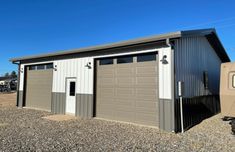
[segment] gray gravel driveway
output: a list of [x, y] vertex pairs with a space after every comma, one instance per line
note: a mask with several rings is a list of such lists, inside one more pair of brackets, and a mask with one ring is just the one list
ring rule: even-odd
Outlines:
[[67, 121], [59, 122], [43, 119], [42, 117], [50, 115], [52, 113], [28, 109], [19, 109], [11, 105], [9, 106], [0, 106], [0, 151], [181, 151], [228, 151], [235, 152], [235, 136], [230, 133], [231, 128], [228, 122], [223, 122], [221, 119], [221, 115], [217, 115], [206, 120], [182, 134], [169, 133], [158, 129], [123, 123], [96, 119], [76, 119]]

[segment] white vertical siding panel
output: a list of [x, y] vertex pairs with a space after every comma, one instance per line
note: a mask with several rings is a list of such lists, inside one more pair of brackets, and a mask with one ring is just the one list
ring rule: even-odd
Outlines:
[[59, 73], [61, 77], [60, 78], [60, 82], [57, 83], [59, 84], [58, 88], [60, 92], [64, 92], [66, 91], [62, 89], [65, 88], [65, 82], [66, 84], [65, 77], [69, 75], [68, 74], [67, 61], [62, 62], [64, 61], [61, 62], [60, 72]]
[[[77, 79], [79, 79], [79, 74], [80, 72], [79, 67], [79, 63], [76, 59], [75, 64], [75, 69], [76, 73], [75, 74], [77, 75]], [[76, 92], [78, 92], [78, 81], [76, 87]]]
[[67, 72], [66, 61], [62, 62], [64, 61], [60, 61], [60, 67], [58, 67], [58, 68], [57, 72], [58, 70], [58, 75], [60, 75], [60, 81], [55, 83], [58, 83], [58, 88], [56, 89], [59, 89], [55, 92], [64, 92], [66, 91], [62, 89], [65, 88], [65, 74], [67, 74]]
[[[84, 72], [80, 72], [80, 79], [79, 77], [80, 83], [80, 94], [83, 90], [83, 88], [84, 84], [83, 86], [84, 82]], [[80, 71], [82, 71], [83, 65], [83, 61], [81, 58], [80, 63]]]
[[[90, 69], [87, 67], [85, 67], [86, 71], [87, 71], [86, 74], [86, 93], [90, 92], [89, 91], [90, 86], [89, 85], [90, 80], [89, 79], [89, 74], [91, 70], [92, 69]], [[86, 65], [89, 61], [89, 58], [86, 58], [86, 63], [85, 63]]]
[[[53, 73], [53, 81], [52, 88], [52, 92], [55, 90], [53, 89], [57, 87], [57, 83], [53, 83], [56, 82], [58, 81], [57, 77], [58, 78], [56, 75], [57, 73], [55, 72], [58, 72], [54, 70]], [[56, 65], [58, 64], [56, 63], [58, 62], [54, 61], [54, 68], [55, 66]]]
[[61, 79], [62, 75], [59, 73], [62, 71], [59, 71], [63, 69], [59, 68], [62, 66], [62, 63], [58, 61], [57, 64], [57, 71], [55, 72], [56, 74], [57, 80], [58, 81], [52, 82], [57, 84], [55, 89], [54, 92], [61, 92], [63, 91], [59, 91], [59, 87], [60, 83], [57, 83], [62, 81], [62, 77]]
[[79, 80], [77, 86], [77, 92], [81, 92], [81, 61], [80, 60], [76, 63], [78, 63], [77, 70], [78, 68], [78, 74], [77, 72], [78, 80]]
[[[84, 92], [85, 86], [85, 71], [81, 73], [82, 75], [81, 79], [81, 83], [82, 89], [81, 87], [81, 92]], [[81, 61], [81, 71], [85, 70], [84, 69], [84, 64], [85, 62], [83, 58]]]
[[94, 81], [94, 77], [93, 79], [94, 75], [94, 68], [93, 70], [94, 67], [94, 62], [93, 58], [89, 58], [89, 62], [91, 62], [91, 67], [93, 67], [90, 71], [89, 69], [89, 80], [88, 78], [89, 82], [89, 92], [93, 94], [93, 89], [94, 83], [93, 85]]
[[85, 67], [87, 63], [88, 59], [87, 61], [88, 58], [84, 58], [84, 62], [83, 66], [84, 70], [84, 90], [83, 91], [84, 93], [87, 92], [88, 88], [88, 67]]
[[73, 67], [73, 59], [71, 59], [69, 63], [67, 60], [68, 64], [68, 68], [66, 69], [68, 69], [68, 73], [69, 77], [76, 77], [72, 75], [72, 71], [74, 70]]
[[54, 88], [55, 90], [55, 92], [64, 92], [65, 90], [65, 81], [66, 77], [76, 77], [77, 79], [77, 93], [92, 94], [93, 80], [93, 64], [92, 65], [92, 69], [87, 69], [89, 68], [85, 65], [89, 62], [93, 63], [93, 59], [94, 58], [79, 58], [77, 59], [71, 59], [58, 61], [58, 73], [56, 77], [60, 77], [59, 80], [55, 78], [56, 79], [55, 83], [59, 84], [58, 87]]
[[78, 89], [77, 85], [78, 87], [78, 78], [79, 80], [78, 73], [78, 61], [76, 60], [74, 60], [74, 75], [78, 76], [77, 77], [76, 91], [77, 92], [78, 92], [77, 88]]
[[[20, 72], [20, 76], [19, 89], [21, 91], [23, 91], [24, 79], [24, 73], [22, 72]], [[24, 64], [21, 64], [20, 67], [20, 71], [24, 71]]]
[[76, 66], [75, 65], [76, 61], [77, 60], [73, 59], [72, 66], [73, 70], [71, 70], [72, 74], [71, 72], [72, 75], [76, 75]]
[[[172, 94], [172, 75], [172, 70], [173, 66], [172, 59], [172, 51], [170, 47], [165, 48], [159, 49], [159, 65], [158, 63], [159, 69], [159, 98], [162, 99], [173, 99]], [[167, 64], [163, 64], [161, 60], [165, 54], [167, 56], [166, 60], [169, 62]]]

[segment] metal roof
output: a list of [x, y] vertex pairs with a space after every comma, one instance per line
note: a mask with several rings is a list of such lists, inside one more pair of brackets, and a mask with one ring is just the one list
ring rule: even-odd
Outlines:
[[220, 58], [226, 62], [231, 61], [226, 53], [224, 48], [217, 35], [215, 29], [211, 28], [210, 29], [190, 30], [184, 31], [180, 31], [163, 34], [142, 38], [131, 40], [123, 41], [115, 43], [108, 44], [89, 47], [71, 50], [59, 51], [52, 53], [44, 54], [15, 58], [10, 59], [11, 62], [17, 62], [25, 60], [29, 60], [41, 58], [45, 58], [49, 57], [66, 55], [84, 52], [89, 52], [94, 51], [103, 50], [121, 47], [135, 45], [147, 43], [164, 40], [190, 36], [199, 36], [197, 35], [205, 36], [212, 35], [211, 41], [215, 41], [216, 45], [217, 45], [215, 49], [217, 50], [217, 54], [219, 53]]

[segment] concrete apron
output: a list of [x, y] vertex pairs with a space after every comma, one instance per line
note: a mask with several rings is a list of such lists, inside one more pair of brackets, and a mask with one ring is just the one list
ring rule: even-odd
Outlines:
[[77, 119], [77, 117], [70, 115], [64, 115], [59, 114], [55, 115], [51, 115], [43, 117], [41, 118], [53, 121], [57, 121], [58, 122], [63, 121], [67, 121]]

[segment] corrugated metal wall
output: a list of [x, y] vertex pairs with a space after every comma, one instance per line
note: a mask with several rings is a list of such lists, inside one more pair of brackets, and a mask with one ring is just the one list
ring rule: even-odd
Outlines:
[[[176, 92], [175, 107], [175, 132], [180, 131], [180, 111], [179, 100], [177, 90], [177, 81], [183, 81], [184, 83], [183, 108], [184, 128], [187, 129], [199, 123], [204, 119], [209, 117], [219, 112], [220, 108], [218, 107], [219, 103], [218, 97], [219, 91], [220, 71], [220, 67], [221, 61], [212, 47], [205, 37], [197, 36], [199, 37], [192, 37], [182, 38], [175, 41], [175, 88]], [[208, 89], [205, 89], [204, 85], [203, 74], [204, 71], [207, 71], [208, 75]]]
[[171, 132], [175, 130], [175, 116], [174, 105], [175, 107], [173, 100], [174, 99], [159, 99], [159, 127], [164, 130]]
[[[220, 65], [221, 61], [205, 37], [190, 37], [186, 38], [182, 38], [175, 41], [175, 68], [176, 74], [175, 79], [177, 84], [178, 81], [183, 81], [185, 86], [184, 97], [190, 98], [191, 97], [201, 96], [211, 94], [218, 94], [219, 92]], [[203, 71], [207, 71], [208, 73], [209, 87], [207, 92], [204, 88], [203, 75]]]
[[89, 94], [76, 94], [76, 116], [78, 116], [84, 118], [92, 118], [93, 116], [93, 95]]
[[17, 103], [18, 101], [17, 106], [19, 107], [23, 107], [23, 91], [19, 91], [17, 92], [18, 94], [17, 93], [18, 98], [16, 99], [18, 99]]
[[87, 94], [93, 94], [93, 69], [94, 68], [90, 69], [86, 66], [88, 62], [90, 62], [92, 67], [93, 67], [93, 58], [88, 57], [86, 58], [81, 58], [62, 60], [54, 61], [54, 66], [56, 67], [56, 71], [54, 71], [53, 76], [53, 92], [65, 92], [65, 81], [66, 77], [74, 77], [77, 79], [76, 92], [76, 93]]
[[65, 110], [66, 102], [65, 104], [66, 100], [65, 101], [66, 97], [66, 93], [52, 93], [52, 98], [51, 102], [52, 102], [51, 104], [52, 108], [51, 106], [51, 111], [56, 114], [65, 114]]

